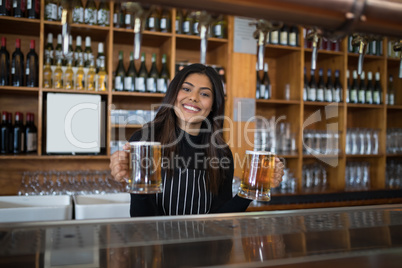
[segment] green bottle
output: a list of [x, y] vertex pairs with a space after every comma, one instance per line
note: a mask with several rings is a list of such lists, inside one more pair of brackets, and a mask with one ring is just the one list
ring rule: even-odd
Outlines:
[[101, 26], [109, 26], [110, 24], [110, 13], [109, 2], [106, 3], [106, 2], [101, 1], [99, 5], [99, 8], [97, 12], [97, 24]]
[[115, 73], [115, 84], [114, 82], [115, 88], [114, 86], [115, 91], [122, 91], [124, 90], [124, 86], [125, 72], [123, 61], [124, 57], [123, 56], [123, 51], [119, 51], [119, 59], [117, 67]]
[[152, 63], [151, 68], [148, 75], [147, 80], [147, 91], [150, 92], [155, 93], [157, 88], [157, 81], [159, 77], [159, 74], [157, 70], [156, 63], [156, 55], [154, 52], [152, 55]]
[[81, 0], [74, 0], [72, 4], [73, 8], [72, 9], [72, 17], [73, 23], [79, 24], [83, 24], [84, 22], [84, 8]]
[[96, 25], [97, 23], [97, 10], [96, 5], [94, 0], [88, 0], [85, 8], [84, 15], [84, 20], [85, 24], [92, 25]]
[[166, 93], [169, 82], [170, 76], [167, 66], [166, 54], [163, 54], [162, 59], [162, 66], [161, 71], [159, 77], [157, 81], [157, 92], [160, 93]]
[[134, 62], [134, 53], [132, 52], [130, 52], [130, 60], [129, 67], [126, 74], [124, 81], [124, 90], [127, 91], [131, 91], [131, 92], [135, 91], [135, 80], [137, 76], [137, 73]]
[[138, 75], [135, 80], [135, 90], [138, 92], [145, 92], [146, 90], [146, 83], [148, 75], [145, 64], [145, 54], [144, 51], [141, 55], [141, 63]]

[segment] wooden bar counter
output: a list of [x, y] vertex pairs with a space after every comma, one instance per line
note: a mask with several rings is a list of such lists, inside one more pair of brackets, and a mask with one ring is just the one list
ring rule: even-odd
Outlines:
[[373, 206], [297, 210], [204, 215], [136, 218], [124, 219], [78, 220], [54, 222], [40, 222], [5, 224], [0, 224], [0, 267], [201, 267], [268, 267], [272, 266], [287, 267], [399, 267], [402, 262], [402, 204]]

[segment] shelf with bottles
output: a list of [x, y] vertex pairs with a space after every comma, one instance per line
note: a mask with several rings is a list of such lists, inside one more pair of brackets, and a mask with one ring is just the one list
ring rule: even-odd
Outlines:
[[[371, 36], [368, 41], [366, 45], [365, 58], [373, 59], [378, 58], [384, 57], [385, 53], [384, 50], [385, 52], [386, 39], [380, 36]], [[352, 42], [353, 36], [355, 34], [350, 34], [346, 39], [347, 50], [348, 56], [354, 57], [358, 57], [359, 56], [358, 52], [359, 48], [358, 46], [352, 46]]]
[[333, 160], [329, 159], [303, 159], [302, 172], [300, 185], [299, 190], [300, 194], [306, 194], [319, 193], [321, 194], [335, 192], [339, 191], [340, 186], [339, 183], [340, 172], [341, 168], [339, 166], [342, 164], [336, 159]]
[[273, 102], [280, 101], [290, 103], [296, 103], [300, 102], [301, 98], [300, 92], [301, 84], [299, 79], [289, 79], [292, 77], [300, 77], [300, 66], [301, 62], [300, 51], [294, 51], [292, 50], [285, 53], [273, 54], [267, 54], [264, 63], [264, 69], [259, 71], [256, 64], [256, 99], [268, 100]]
[[387, 108], [400, 107], [402, 104], [402, 79], [399, 78], [399, 74], [400, 60], [399, 61], [393, 62], [387, 62], [387, 74], [386, 85], [387, 91], [386, 98]]
[[13, 18], [24, 19], [35, 20], [39, 19], [40, 15], [40, 10], [41, 0], [19, 1], [12, 1], [6, 0], [8, 1], [0, 2], [0, 16], [2, 17]]
[[377, 158], [367, 157], [357, 157], [355, 158], [347, 158], [346, 162], [344, 178], [345, 178], [345, 191], [365, 191], [383, 189], [385, 188], [385, 178], [384, 174], [385, 170], [385, 162]]

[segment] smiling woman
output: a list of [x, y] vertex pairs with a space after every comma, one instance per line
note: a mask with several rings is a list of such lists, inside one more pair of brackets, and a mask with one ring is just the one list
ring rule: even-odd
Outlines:
[[[222, 82], [218, 74], [213, 68], [200, 64], [193, 64], [186, 67], [177, 74], [170, 84], [164, 99], [154, 120], [132, 135], [129, 141], [159, 141], [162, 145], [162, 172], [163, 192], [156, 194], [131, 194], [130, 215], [135, 216], [173, 215], [214, 213], [223, 212], [241, 212], [246, 210], [251, 201], [238, 196], [232, 197], [232, 184], [234, 168], [232, 152], [222, 137], [222, 133], [224, 109], [224, 94]], [[111, 172], [116, 180], [121, 181], [128, 176], [129, 157], [125, 151], [119, 151], [112, 154], [110, 164]], [[273, 187], [280, 183], [283, 172], [283, 165], [278, 164], [276, 174], [271, 183]]]

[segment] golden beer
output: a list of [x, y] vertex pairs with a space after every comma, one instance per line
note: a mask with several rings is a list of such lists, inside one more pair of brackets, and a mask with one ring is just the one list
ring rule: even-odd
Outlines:
[[143, 194], [158, 193], [162, 192], [161, 162], [161, 144], [158, 142], [130, 142], [129, 159], [129, 176], [128, 180], [129, 192], [132, 193]]
[[270, 201], [270, 181], [273, 176], [275, 167], [275, 154], [270, 152], [262, 151], [246, 151], [245, 165], [243, 169], [243, 177], [242, 177], [239, 190], [238, 195], [245, 198], [260, 201]]

